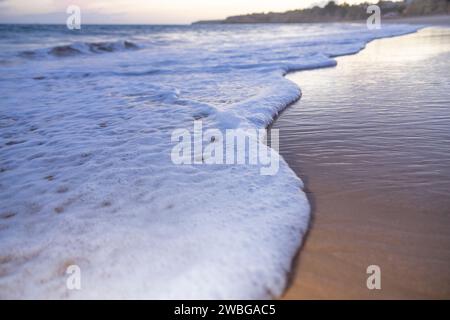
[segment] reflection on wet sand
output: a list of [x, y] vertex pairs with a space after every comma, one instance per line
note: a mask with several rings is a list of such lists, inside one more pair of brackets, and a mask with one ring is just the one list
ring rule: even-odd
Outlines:
[[[337, 68], [308, 71], [293, 74], [288, 77], [302, 88], [303, 96], [299, 102], [286, 110], [273, 125], [281, 132], [280, 151], [289, 164], [306, 183], [314, 210], [314, 221], [308, 238], [302, 250], [287, 298], [437, 298], [450, 297], [450, 152], [450, 29], [426, 29], [418, 33], [396, 38], [377, 40], [357, 55], [338, 58]], [[381, 266], [382, 275], [382, 290], [369, 291], [366, 287], [366, 267], [373, 264]]]

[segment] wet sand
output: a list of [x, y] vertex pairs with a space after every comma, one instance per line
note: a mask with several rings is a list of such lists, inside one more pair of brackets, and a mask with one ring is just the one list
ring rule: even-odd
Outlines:
[[[301, 100], [284, 111], [272, 126], [280, 130], [280, 152], [291, 167], [304, 180], [313, 210], [313, 219], [310, 231], [295, 265], [291, 283], [285, 295], [284, 299], [345, 299], [450, 298], [450, 65], [450, 29], [427, 28], [415, 34], [394, 38], [377, 40], [367, 45], [366, 49], [355, 55], [338, 58], [338, 67], [300, 72], [287, 76], [302, 88], [303, 95]], [[378, 265], [381, 269], [381, 290], [368, 290], [366, 286], [368, 265]]]
[[437, 26], [449, 26], [450, 24], [450, 15], [436, 15], [434, 16], [425, 16], [411, 17], [387, 19], [382, 19], [383, 24], [384, 23], [400, 23], [415, 24], [419, 24]]

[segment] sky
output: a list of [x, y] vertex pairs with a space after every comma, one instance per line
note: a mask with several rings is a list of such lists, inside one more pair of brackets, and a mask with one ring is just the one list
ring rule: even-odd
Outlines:
[[[278, 12], [294, 9], [310, 7], [317, 4], [322, 6], [328, 0], [0, 0], [0, 23], [58, 23], [65, 24], [67, 17], [66, 10], [69, 5], [76, 5], [81, 8], [81, 23], [98, 23], [163, 24], [187, 24], [198, 20], [217, 19], [222, 19], [228, 16], [248, 13], [273, 11]], [[345, 0], [348, 4], [359, 3], [365, 1], [357, 0]], [[337, 2], [345, 2], [343, 0]]]

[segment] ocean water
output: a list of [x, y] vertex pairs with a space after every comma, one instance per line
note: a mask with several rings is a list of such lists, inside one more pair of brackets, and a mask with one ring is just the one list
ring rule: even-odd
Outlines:
[[[310, 213], [302, 182], [282, 159], [277, 175], [261, 176], [259, 165], [175, 165], [170, 158], [172, 148], [171, 133], [178, 128], [192, 129], [194, 119], [202, 119], [204, 128], [265, 128], [278, 112], [301, 96], [300, 88], [282, 76], [289, 71], [334, 66], [333, 57], [358, 52], [372, 39], [414, 32], [418, 27], [402, 25], [383, 26], [381, 30], [369, 30], [361, 24], [313, 24], [309, 25], [101, 26], [82, 26], [82, 31], [71, 31], [62, 26], [0, 25], [0, 298], [268, 298], [282, 295], [294, 256], [307, 229]], [[66, 290], [66, 268], [77, 264], [81, 270], [82, 290]]]

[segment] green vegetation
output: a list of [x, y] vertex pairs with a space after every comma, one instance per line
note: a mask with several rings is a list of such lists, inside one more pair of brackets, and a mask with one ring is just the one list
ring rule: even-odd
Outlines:
[[[300, 10], [294, 10], [281, 13], [270, 12], [268, 13], [256, 13], [229, 17], [224, 20], [206, 21], [201, 21], [198, 23], [300, 23], [350, 21], [365, 20], [367, 17], [367, 7], [371, 4], [367, 3], [356, 5], [350, 5], [345, 3], [341, 5], [337, 5], [333, 0], [323, 7], [315, 6], [316, 7]], [[450, 0], [405, 0], [400, 2], [386, 1], [380, 1], [376, 4], [381, 8], [382, 17], [391, 18], [427, 15], [449, 14], [450, 10]]]

